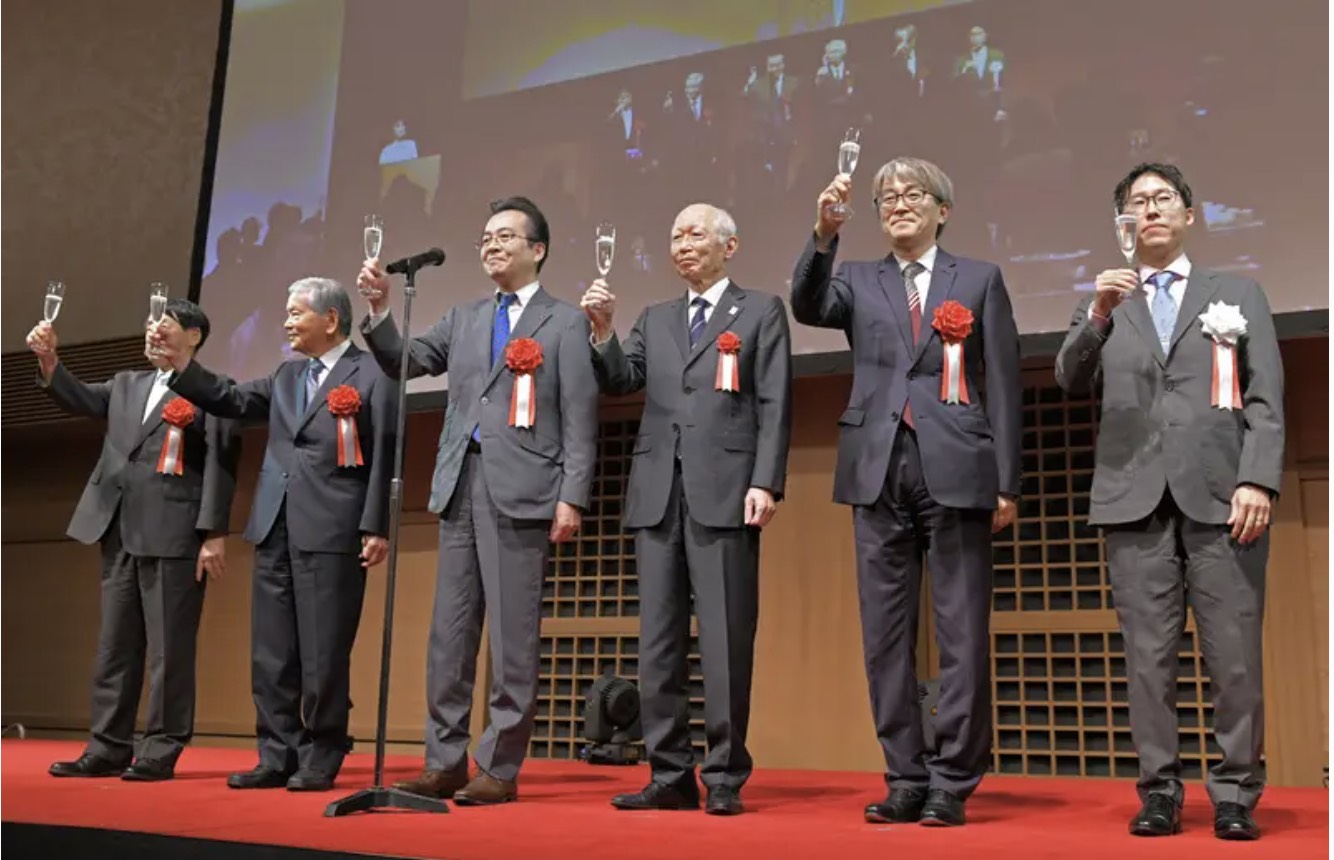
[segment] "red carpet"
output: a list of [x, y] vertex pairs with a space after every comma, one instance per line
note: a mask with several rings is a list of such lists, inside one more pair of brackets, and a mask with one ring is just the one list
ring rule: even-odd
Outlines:
[[[576, 763], [533, 761], [525, 766], [518, 803], [496, 808], [457, 808], [445, 815], [392, 812], [324, 819], [324, 805], [369, 783], [373, 762], [368, 754], [350, 757], [334, 792], [314, 795], [272, 791], [231, 791], [223, 783], [228, 772], [253, 767], [254, 755], [249, 750], [196, 747], [184, 754], [175, 782], [131, 785], [115, 779], [79, 780], [51, 778], [45, 770], [53, 760], [78, 757], [80, 743], [6, 740], [0, 748], [3, 776], [0, 815], [4, 821], [100, 828], [414, 858], [524, 858], [593, 860], [703, 857], [814, 857], [826, 860], [897, 857], [951, 858], [1008, 857], [1095, 860], [1134, 856], [1136, 860], [1238, 857], [1292, 860], [1329, 856], [1328, 794], [1325, 789], [1269, 788], [1256, 817], [1266, 835], [1257, 843], [1221, 843], [1211, 835], [1211, 809], [1201, 785], [1189, 786], [1184, 836], [1148, 841], [1127, 836], [1126, 825], [1136, 806], [1133, 785], [1127, 781], [988, 778], [968, 805], [969, 825], [958, 830], [866, 825], [860, 816], [864, 803], [884, 796], [883, 781], [873, 773], [757, 771], [743, 794], [751, 813], [732, 819], [705, 816], [702, 812], [632, 813], [614, 811], [606, 802], [616, 792], [643, 786], [648, 769], [593, 767]], [[388, 762], [390, 779], [413, 775], [420, 764], [414, 757], [395, 757]]]

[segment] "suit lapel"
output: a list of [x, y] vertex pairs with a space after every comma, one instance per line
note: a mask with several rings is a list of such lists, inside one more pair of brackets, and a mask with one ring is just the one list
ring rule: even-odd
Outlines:
[[1145, 293], [1142, 289], [1136, 291], [1135, 295], [1121, 305], [1121, 310], [1125, 318], [1138, 332], [1153, 356], [1160, 366], [1165, 365], [1166, 357], [1163, 351], [1154, 326]]
[[[357, 370], [361, 351], [353, 343], [327, 373], [313, 396], [295, 425], [295, 431], [300, 432], [324, 406], [327, 393], [336, 387], [345, 383]], [[305, 386], [305, 373], [298, 376], [300, 386]]]
[[932, 270], [927, 297], [922, 309], [922, 323], [915, 351], [915, 361], [920, 359], [930, 341], [935, 334], [932, 324], [935, 310], [948, 300], [955, 281], [955, 258], [938, 248], [934, 266]]
[[688, 302], [684, 296], [677, 300], [663, 305], [660, 313], [664, 315], [663, 321], [672, 339], [676, 344], [680, 353], [683, 365], [690, 360], [689, 332], [689, 323], [687, 315]]
[[711, 315], [698, 341], [690, 351], [686, 364], [687, 368], [700, 358], [717, 339], [719, 335], [731, 327], [744, 311], [745, 291], [730, 281], [717, 306]]
[[136, 422], [131, 452], [136, 451], [147, 439], [162, 421], [162, 410], [167, 400], [175, 396], [171, 391], [165, 392], [148, 416], [147, 420], [142, 420], [156, 374], [155, 371], [141, 373], [131, 384], [129, 399], [131, 408], [129, 418]]
[[898, 323], [898, 327], [904, 343], [905, 350], [911, 354], [913, 347], [910, 314], [907, 302], [906, 288], [897, 261], [891, 256], [881, 260], [878, 269], [878, 281], [891, 307], [893, 319]]
[[1175, 346], [1199, 315], [1203, 312], [1208, 301], [1215, 294], [1219, 285], [1212, 272], [1195, 268], [1188, 280], [1169, 345], [1169, 355]]
[[[540, 286], [523, 310], [518, 320], [511, 331], [507, 343], [520, 338], [530, 338], [550, 318], [554, 301]], [[496, 361], [491, 365], [490, 370], [482, 389], [484, 393], [495, 383], [505, 366], [503, 354], [496, 357]], [[493, 315], [488, 318], [486, 329], [486, 357], [490, 359], [490, 347], [491, 329], [494, 319]], [[495, 305], [492, 309], [494, 314]]]

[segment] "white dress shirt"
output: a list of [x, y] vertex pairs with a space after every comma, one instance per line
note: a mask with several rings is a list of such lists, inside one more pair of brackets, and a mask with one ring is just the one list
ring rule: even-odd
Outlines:
[[320, 379], [321, 384], [339, 360], [347, 351], [351, 345], [351, 339], [345, 339], [345, 340], [325, 353], [318, 357], [312, 356], [308, 356], [308, 358], [316, 358], [323, 366]]
[[[934, 244], [915, 261], [924, 267], [924, 271], [920, 272], [914, 279], [914, 285], [917, 289], [922, 309], [926, 307], [929, 293], [930, 283], [938, 252], [938, 245]], [[896, 256], [895, 261], [899, 266], [901, 274], [912, 261], [899, 260]]]
[[156, 406], [168, 390], [168, 382], [174, 373], [170, 370], [165, 371], [157, 370], [155, 376], [141, 421], [146, 422]]

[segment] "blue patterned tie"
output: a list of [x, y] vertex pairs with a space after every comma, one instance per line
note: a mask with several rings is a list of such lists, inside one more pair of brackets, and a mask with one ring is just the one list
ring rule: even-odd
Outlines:
[[691, 349], [695, 347], [706, 326], [706, 311], [710, 305], [709, 301], [700, 295], [691, 301], [691, 306], [695, 308], [695, 312], [690, 322], [689, 335]]
[[[517, 300], [517, 295], [510, 293], [497, 293], [497, 307], [494, 315], [493, 322], [490, 357], [493, 369], [498, 360], [502, 357], [511, 332], [509, 309]], [[472, 438], [480, 444], [480, 424], [473, 429]]]
[[1178, 309], [1170, 291], [1170, 287], [1177, 277], [1176, 273], [1168, 271], [1160, 271], [1148, 278], [1155, 285], [1155, 293], [1151, 307], [1152, 317], [1164, 354], [1168, 352], [1178, 313]]
[[313, 358], [308, 360], [307, 370], [302, 393], [301, 412], [305, 412], [313, 401], [320, 384], [320, 378], [324, 369], [323, 363], [318, 359]]

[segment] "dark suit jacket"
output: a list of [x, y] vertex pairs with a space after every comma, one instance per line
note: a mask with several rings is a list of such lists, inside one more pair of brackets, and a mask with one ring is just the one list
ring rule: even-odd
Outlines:
[[[1223, 524], [1229, 518], [1231, 498], [1238, 484], [1255, 484], [1276, 494], [1280, 487], [1284, 447], [1283, 368], [1269, 307], [1262, 288], [1252, 279], [1192, 267], [1167, 356], [1163, 355], [1144, 292], [1140, 291], [1112, 311], [1112, 327], [1104, 336], [1087, 318], [1092, 296], [1080, 302], [1056, 362], [1057, 381], [1072, 393], [1101, 393], [1101, 415], [1090, 504], [1090, 524], [1098, 525], [1134, 522], [1153, 513], [1167, 488], [1183, 514], [1200, 523]], [[1248, 326], [1236, 350], [1243, 409], [1225, 410], [1212, 407], [1213, 341], [1204, 334], [1199, 317], [1213, 301], [1239, 306]]]
[[163, 407], [174, 398], [170, 392], [164, 393], [145, 422], [142, 417], [154, 379], [155, 371], [123, 371], [104, 383], [88, 384], [79, 380], [59, 363], [49, 383], [41, 386], [61, 408], [71, 413], [105, 418], [108, 422], [101, 453], [66, 532], [70, 537], [88, 545], [102, 539], [119, 512], [120, 539], [125, 550], [140, 557], [196, 558], [204, 536], [227, 533], [240, 447], [237, 423], [209, 416], [197, 409], [194, 422], [184, 430], [183, 472], [180, 476], [159, 474], [155, 470], [169, 429], [162, 419]]
[[[946, 507], [995, 509], [999, 493], [1018, 497], [1021, 479], [1021, 392], [1017, 327], [1000, 269], [994, 264], [953, 256], [939, 248], [923, 312], [920, 340], [914, 349], [906, 292], [898, 262], [891, 257], [879, 261], [845, 262], [833, 271], [838, 239], [827, 254], [818, 253], [812, 237], [797, 263], [792, 282], [792, 306], [796, 320], [809, 325], [842, 329], [847, 335], [854, 361], [853, 392], [841, 419], [834, 500], [851, 505], [873, 505], [884, 486], [893, 442], [905, 403], [911, 401], [925, 481], [933, 499]], [[973, 331], [964, 343], [964, 372], [971, 404], [947, 404], [942, 401], [943, 343], [931, 325], [934, 312], [946, 300], [956, 300], [973, 312]], [[985, 404], [979, 395], [985, 381]]]
[[[268, 441], [245, 538], [258, 545], [270, 534], [285, 500], [289, 545], [303, 552], [360, 553], [362, 535], [388, 535], [388, 497], [397, 431], [397, 391], [367, 354], [352, 344], [326, 376], [304, 413], [297, 410], [306, 375], [307, 359], [283, 362], [271, 376], [238, 385], [194, 362], [173, 378], [172, 388], [214, 414], [251, 421], [268, 421]], [[327, 410], [327, 393], [344, 384], [356, 389], [362, 401], [355, 420], [364, 462], [363, 466], [339, 467], [337, 452], [337, 419]]]
[[[515, 378], [500, 355], [493, 367], [490, 356], [493, 321], [497, 306], [494, 296], [454, 307], [430, 330], [410, 341], [409, 377], [449, 373], [449, 402], [438, 448], [429, 504], [431, 512], [443, 513], [454, 493], [471, 434], [480, 425], [481, 455], [491, 499], [502, 514], [519, 519], [551, 520], [558, 500], [587, 510], [596, 454], [598, 391], [588, 354], [589, 323], [583, 312], [538, 288], [513, 328], [510, 339], [532, 338], [542, 346], [543, 362], [534, 375], [537, 418], [532, 428], [509, 427], [509, 411]], [[361, 330], [372, 352], [390, 378], [398, 379], [402, 340], [391, 316], [370, 328], [364, 319]]]
[[[623, 345], [616, 336], [592, 353], [601, 384], [608, 393], [620, 395], [646, 389], [646, 401], [635, 446], [623, 523], [626, 528], [656, 527], [665, 516], [678, 450], [684, 491], [692, 518], [706, 527], [737, 528], [744, 524], [744, 498], [749, 487], [767, 489], [779, 500], [784, 492], [791, 420], [791, 346], [786, 311], [777, 296], [744, 290], [731, 282], [693, 351], [689, 346], [687, 297], [646, 307]], [[716, 375], [720, 358], [716, 340], [726, 330], [740, 336], [739, 392], [716, 391]]]

